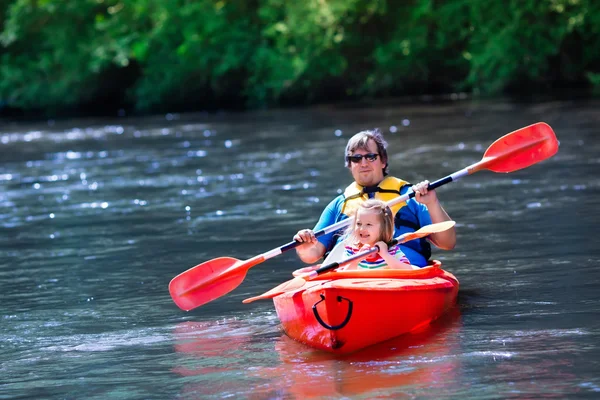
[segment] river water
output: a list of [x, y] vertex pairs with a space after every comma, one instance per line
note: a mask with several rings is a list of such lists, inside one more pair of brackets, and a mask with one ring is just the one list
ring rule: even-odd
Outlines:
[[[438, 103], [382, 104], [375, 106], [331, 106], [267, 112], [169, 115], [141, 118], [87, 119], [3, 124], [0, 128], [0, 363], [0, 399], [223, 399], [386, 398], [469, 399], [600, 398], [600, 252], [596, 235], [600, 221], [600, 138], [600, 102], [591, 100], [528, 103], [461, 100]], [[293, 250], [250, 269], [243, 283], [231, 293], [190, 312], [181, 311], [170, 299], [167, 285], [174, 276], [199, 263], [224, 255], [244, 260], [287, 243], [298, 229], [314, 225], [323, 206], [351, 181], [342, 161], [346, 139], [359, 130], [380, 126], [390, 143], [391, 173], [412, 182], [438, 179], [478, 161], [491, 143], [504, 134], [541, 120], [552, 125], [561, 143], [557, 156], [520, 171], [504, 174], [483, 171], [438, 189], [439, 198], [457, 224], [458, 244], [453, 251], [434, 250], [434, 256], [462, 282], [457, 307], [426, 331], [378, 345], [350, 356], [336, 357], [312, 350], [287, 338], [281, 331], [271, 300], [242, 305], [241, 300], [262, 293], [291, 277], [291, 272], [302, 266]]]

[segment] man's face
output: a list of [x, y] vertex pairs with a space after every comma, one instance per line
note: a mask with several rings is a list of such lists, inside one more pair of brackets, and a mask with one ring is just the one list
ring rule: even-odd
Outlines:
[[[385, 164], [382, 160], [378, 152], [377, 145], [373, 140], [368, 140], [367, 145], [368, 149], [359, 148], [354, 151], [351, 156], [362, 156], [361, 160], [354, 160], [350, 159], [350, 171], [355, 181], [362, 186], [374, 186], [379, 184], [384, 179], [383, 170]], [[376, 158], [372, 161], [368, 159], [364, 155], [376, 155]]]

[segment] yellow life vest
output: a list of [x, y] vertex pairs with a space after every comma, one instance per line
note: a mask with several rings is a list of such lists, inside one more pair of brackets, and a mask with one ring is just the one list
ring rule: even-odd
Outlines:
[[[345, 199], [341, 212], [348, 216], [354, 216], [357, 209], [360, 204], [368, 199], [368, 193], [364, 190], [365, 188], [354, 182], [345, 189], [344, 195]], [[400, 189], [409, 183], [398, 178], [388, 176], [383, 179], [377, 187], [374, 197], [387, 203], [400, 195]], [[392, 206], [391, 208], [394, 216], [400, 209], [406, 205], [406, 201]]]

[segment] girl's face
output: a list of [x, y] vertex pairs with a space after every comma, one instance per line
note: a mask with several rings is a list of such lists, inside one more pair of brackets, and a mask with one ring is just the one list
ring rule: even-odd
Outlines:
[[356, 216], [355, 227], [355, 231], [354, 233], [356, 237], [362, 244], [366, 244], [372, 246], [380, 240], [381, 232], [381, 221], [380, 219], [381, 215], [379, 212], [375, 212], [363, 210], [359, 210]]

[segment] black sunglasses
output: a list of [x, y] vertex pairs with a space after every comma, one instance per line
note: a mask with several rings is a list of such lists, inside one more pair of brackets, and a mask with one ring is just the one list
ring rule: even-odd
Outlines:
[[348, 158], [346, 159], [354, 163], [359, 163], [361, 162], [363, 158], [371, 162], [375, 161], [379, 155], [378, 153], [370, 153], [363, 155], [359, 154], [345, 157]]

